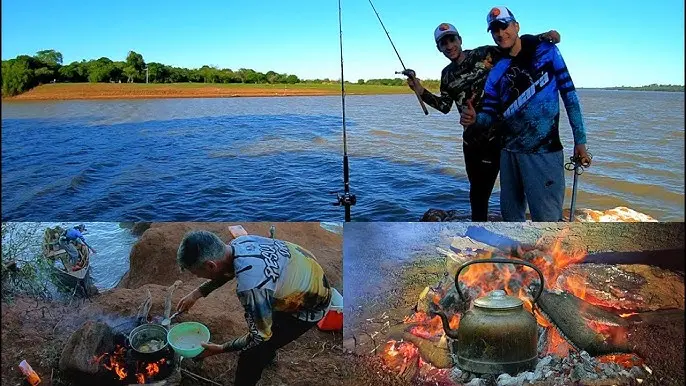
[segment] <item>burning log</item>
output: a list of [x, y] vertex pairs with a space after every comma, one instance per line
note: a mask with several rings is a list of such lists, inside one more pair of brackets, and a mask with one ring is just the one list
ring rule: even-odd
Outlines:
[[454, 282], [454, 277], [446, 276], [441, 281], [436, 287], [427, 286], [420, 294], [415, 310], [424, 313], [430, 313], [438, 308], [444, 310], [448, 310], [452, 312], [463, 312], [467, 310], [469, 305], [468, 301], [471, 294], [470, 290], [461, 284], [461, 289], [468, 298], [466, 302], [461, 299], [458, 294]]
[[[627, 341], [626, 322], [590, 304], [583, 302], [578, 298], [566, 292], [557, 293], [544, 290], [538, 301], [540, 309], [569, 341], [578, 349], [586, 351], [592, 355], [598, 355], [616, 353], [625, 353], [630, 352]], [[594, 319], [587, 319], [580, 315], [594, 316]]]
[[403, 324], [391, 328], [387, 336], [388, 339], [396, 341], [403, 341], [411, 343], [417, 348], [422, 359], [438, 368], [448, 368], [453, 366], [450, 352], [448, 348], [446, 339], [440, 339], [432, 340], [417, 336], [410, 332], [413, 327], [416, 327], [416, 324]]
[[673, 308], [684, 309], [685, 304], [684, 283], [684, 278], [679, 274], [648, 265], [612, 265], [587, 263], [568, 267], [560, 276], [557, 281], [559, 288], [568, 290], [583, 299], [594, 304], [610, 308], [632, 312], [652, 311]]
[[94, 375], [98, 373], [100, 365], [91, 360], [96, 356], [104, 352], [111, 352], [114, 348], [114, 335], [112, 329], [105, 323], [87, 321], [76, 331], [71, 336], [67, 342], [62, 352], [59, 363], [60, 370], [66, 372], [75, 372]]

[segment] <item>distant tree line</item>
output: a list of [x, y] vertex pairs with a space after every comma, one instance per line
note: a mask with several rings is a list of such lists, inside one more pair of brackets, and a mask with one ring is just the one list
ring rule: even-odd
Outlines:
[[[393, 78], [391, 79], [387, 78], [382, 79], [368, 79], [370, 80], [359, 79], [356, 84], [365, 85], [373, 85], [396, 86], [405, 86], [406, 82], [405, 78]], [[421, 80], [422, 85], [428, 89], [438, 89], [440, 85], [440, 81], [436, 80]]]
[[64, 66], [62, 54], [54, 50], [43, 50], [33, 56], [21, 55], [13, 59], [2, 61], [2, 94], [9, 96], [16, 95], [38, 85], [53, 82], [88, 82], [139, 83], [146, 82], [146, 69], [149, 83], [181, 83], [188, 82], [211, 83], [278, 83], [293, 84], [301, 81], [296, 75], [280, 74], [273, 71], [263, 73], [243, 68], [236, 71], [206, 66], [196, 69], [192, 69], [170, 66], [154, 62], [146, 63], [142, 55], [133, 51], [129, 52], [125, 61], [113, 61], [107, 57], [86, 61], [75, 61]]
[[613, 87], [603, 88], [609, 90], [629, 90], [652, 91], [663, 91], [682, 92], [686, 91], [684, 85], [677, 85], [649, 84], [651, 85], [646, 85], [638, 87], [631, 87], [627, 86]]
[[[251, 69], [241, 68], [235, 71], [230, 69], [221, 69], [206, 65], [196, 69], [192, 69], [170, 66], [155, 62], [146, 63], [142, 55], [130, 50], [125, 61], [114, 61], [104, 56], [98, 59], [77, 61], [64, 65], [62, 53], [52, 49], [37, 52], [35, 56], [21, 55], [13, 59], [2, 61], [2, 96], [13, 96], [26, 91], [38, 85], [57, 82], [83, 83], [81, 82], [141, 83], [146, 82], [146, 68], [147, 70], [147, 81], [151, 83], [184, 83], [188, 82], [205, 83], [242, 83], [265, 84], [292, 84], [304, 82], [318, 84], [329, 84], [340, 83], [340, 80], [321, 79], [303, 80], [292, 74], [282, 74], [272, 71], [265, 73], [255, 71]], [[359, 80], [358, 84], [397, 86], [406, 84], [404, 79], [396, 78], [394, 79], [381, 79]]]

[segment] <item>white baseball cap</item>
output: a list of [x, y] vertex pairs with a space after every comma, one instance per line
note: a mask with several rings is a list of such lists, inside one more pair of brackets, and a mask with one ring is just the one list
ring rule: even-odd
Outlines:
[[505, 23], [506, 24], [512, 22], [516, 22], [515, 18], [511, 11], [506, 7], [493, 7], [489, 12], [487, 16], [487, 31], [491, 31], [491, 24], [495, 22]]
[[452, 24], [448, 23], [441, 23], [435, 30], [434, 34], [435, 40], [436, 44], [437, 43], [445, 36], [451, 35], [459, 37], [460, 36], [457, 30]]

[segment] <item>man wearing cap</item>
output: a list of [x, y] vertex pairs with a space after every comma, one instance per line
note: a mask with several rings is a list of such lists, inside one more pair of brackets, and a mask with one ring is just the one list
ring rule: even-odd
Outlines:
[[[425, 103], [447, 115], [454, 102], [460, 110], [466, 109], [470, 102], [479, 112], [482, 107], [483, 88], [490, 69], [504, 56], [503, 52], [497, 46], [484, 46], [471, 50], [462, 50], [462, 38], [455, 27], [448, 23], [441, 23], [434, 31], [435, 46], [452, 62], [441, 71], [440, 95], [435, 95], [424, 88], [416, 78], [409, 76], [408, 83], [410, 88], [417, 91]], [[471, 221], [487, 221], [489, 200], [499, 171], [500, 143], [495, 125], [479, 130], [469, 125], [463, 125], [463, 150], [467, 175], [470, 185]], [[553, 31], [536, 36], [525, 35], [521, 38], [537, 42], [541, 40], [551, 40], [559, 43], [559, 34]]]
[[578, 96], [561, 54], [555, 45], [548, 42], [533, 42], [519, 37], [519, 25], [511, 11], [505, 7], [494, 7], [487, 15], [488, 30], [499, 47], [507, 53], [507, 57], [496, 64], [487, 78], [483, 107], [478, 113], [472, 108], [463, 109], [461, 121], [465, 124], [483, 128], [492, 127], [494, 123], [500, 122], [503, 148], [501, 154], [500, 201], [502, 217], [506, 221], [525, 221], [527, 202], [532, 221], [561, 221], [565, 189], [563, 148], [559, 135], [559, 100], [560, 94], [565, 106], [574, 138], [574, 155], [586, 166], [590, 166], [590, 157], [586, 150], [586, 135]]
[[191, 308], [198, 299], [205, 297], [235, 277], [237, 282], [237, 295], [245, 311], [245, 317], [249, 331], [244, 335], [222, 344], [202, 344], [205, 349], [199, 358], [240, 350], [234, 385], [255, 385], [261, 377], [263, 369], [276, 356], [276, 350], [291, 342], [309, 330], [324, 317], [331, 301], [332, 291], [322, 268], [311, 253], [298, 245], [280, 240], [252, 235], [244, 235], [233, 239], [227, 246], [216, 234], [206, 231], [193, 231], [186, 235], [178, 248], [177, 263], [183, 269], [187, 269], [195, 275], [209, 280], [184, 297], [177, 306], [177, 310], [183, 312]]
[[76, 247], [83, 243], [92, 253], [96, 253], [95, 250], [88, 245], [83, 235], [87, 230], [84, 224], [80, 224], [69, 229], [62, 234], [58, 242], [60, 247], [66, 251], [69, 255], [72, 266], [72, 270], [77, 270], [81, 268], [77, 263], [79, 260], [79, 253]]

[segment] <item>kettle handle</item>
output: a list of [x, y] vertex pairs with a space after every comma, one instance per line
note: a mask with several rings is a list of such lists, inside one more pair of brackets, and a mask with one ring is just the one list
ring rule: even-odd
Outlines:
[[533, 269], [537, 272], [540, 278], [541, 285], [536, 294], [534, 298], [533, 302], [536, 303], [541, 294], [544, 287], [544, 277], [542, 273], [538, 267], [526, 261], [517, 259], [497, 258], [490, 258], [488, 259], [483, 259], [473, 260], [466, 263], [459, 267], [456, 273], [455, 278], [455, 283], [456, 289], [461, 300], [465, 302], [466, 300], [460, 288], [458, 278], [461, 271], [468, 266], [473, 264], [480, 263], [500, 263], [517, 264], [524, 265]]

